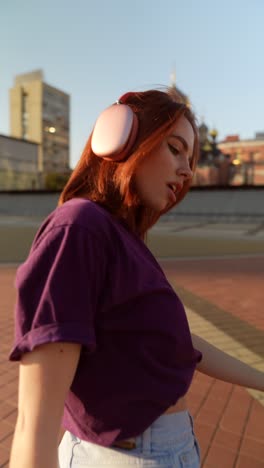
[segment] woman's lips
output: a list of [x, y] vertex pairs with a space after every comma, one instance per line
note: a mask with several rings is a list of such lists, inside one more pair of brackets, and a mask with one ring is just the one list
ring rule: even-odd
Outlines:
[[168, 192], [170, 200], [174, 203], [176, 202], [176, 195], [174, 191], [168, 186]]

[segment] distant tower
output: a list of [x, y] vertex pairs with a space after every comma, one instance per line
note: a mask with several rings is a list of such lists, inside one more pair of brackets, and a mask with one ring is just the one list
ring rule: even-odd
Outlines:
[[43, 174], [51, 172], [54, 173], [66, 172], [69, 168], [69, 137], [70, 133], [69, 122], [70, 96], [56, 88], [44, 83], [42, 69], [25, 74], [16, 76], [15, 79], [14, 87], [10, 89], [10, 130], [11, 136], [35, 142], [39, 144], [38, 164], [38, 171]]
[[202, 117], [202, 122], [200, 126], [199, 127], [199, 131], [200, 143], [203, 144], [207, 141], [208, 137], [209, 130], [207, 126], [204, 121], [204, 117]]
[[174, 67], [170, 75], [170, 86], [176, 88], [176, 71]]
[[173, 91], [174, 89], [180, 97], [184, 104], [186, 104], [186, 106], [191, 107], [191, 104], [189, 99], [187, 95], [182, 92], [176, 85], [176, 71], [174, 66], [173, 69], [170, 75], [170, 87]]

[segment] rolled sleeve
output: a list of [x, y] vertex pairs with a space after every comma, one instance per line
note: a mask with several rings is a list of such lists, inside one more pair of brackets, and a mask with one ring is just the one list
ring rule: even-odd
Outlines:
[[55, 227], [39, 239], [36, 239], [31, 249], [28, 259], [18, 268], [16, 278], [16, 287], [18, 292], [15, 310], [15, 343], [9, 356], [9, 360], [20, 360], [23, 353], [31, 351], [37, 346], [45, 343], [60, 341], [81, 343], [89, 353], [96, 349], [96, 338], [94, 324], [96, 311], [99, 306], [104, 276], [105, 264], [105, 258], [104, 251], [98, 239], [82, 226], [72, 225]]

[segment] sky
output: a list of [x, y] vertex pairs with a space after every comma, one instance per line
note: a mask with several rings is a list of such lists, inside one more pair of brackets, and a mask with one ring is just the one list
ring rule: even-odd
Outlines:
[[71, 98], [70, 164], [72, 169], [76, 164], [100, 111], [115, 101], [125, 92], [143, 90], [170, 84], [171, 73], [176, 70], [176, 84], [189, 97], [199, 123], [203, 119], [209, 128], [216, 127], [219, 133], [218, 140], [223, 140], [227, 134], [239, 134], [241, 138], [254, 138], [256, 132], [264, 132], [264, 0], [256, 0], [76, 0], [70, 2], [66, 0], [8, 0], [0, 0], [0, 134], [9, 135], [9, 90], [13, 85], [15, 75], [40, 69], [44, 71], [45, 82], [69, 94]]

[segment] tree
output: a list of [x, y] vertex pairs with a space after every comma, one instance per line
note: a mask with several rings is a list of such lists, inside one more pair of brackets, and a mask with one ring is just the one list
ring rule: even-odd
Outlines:
[[72, 173], [47, 173], [45, 177], [45, 189], [48, 190], [62, 190], [67, 182], [71, 174]]

